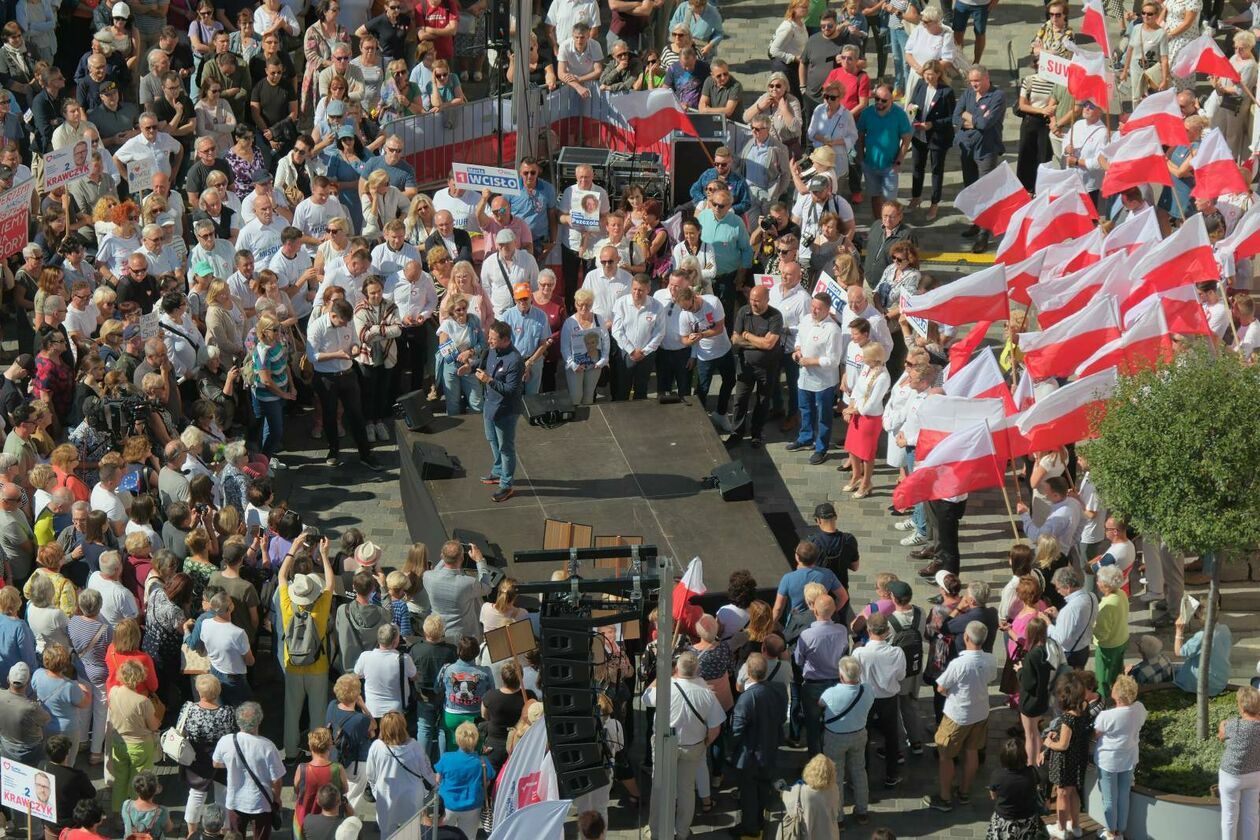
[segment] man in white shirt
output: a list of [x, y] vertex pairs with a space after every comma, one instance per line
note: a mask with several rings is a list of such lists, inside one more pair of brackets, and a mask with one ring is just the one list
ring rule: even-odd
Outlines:
[[630, 295], [619, 299], [613, 304], [612, 321], [612, 335], [617, 351], [613, 356], [620, 374], [612, 395], [614, 400], [628, 400], [632, 391], [636, 400], [646, 399], [650, 373], [655, 368], [655, 354], [665, 336], [666, 324], [661, 303], [649, 295], [651, 280], [646, 274], [635, 275], [632, 282]]
[[1055, 571], [1051, 583], [1066, 602], [1060, 610], [1050, 606], [1046, 611], [1054, 620], [1048, 631], [1048, 636], [1059, 644], [1065, 654], [1068, 664], [1074, 668], [1083, 668], [1089, 657], [1094, 625], [1098, 615], [1098, 603], [1095, 597], [1082, 589], [1082, 576], [1074, 567], [1066, 566]]
[[[249, 831], [251, 823], [255, 825], [254, 836], [264, 839], [270, 835], [273, 805], [279, 803], [285, 772], [282, 756], [274, 744], [259, 734], [263, 715], [262, 709], [257, 702], [248, 701], [238, 707], [236, 713], [238, 732], [221, 737], [214, 749], [212, 758], [215, 767], [227, 769], [227, 795], [224, 807], [231, 812], [233, 827], [243, 833]], [[267, 787], [266, 792], [260, 789], [259, 784]], [[259, 785], [254, 782], [251, 774], [258, 779]]]
[[[678, 838], [688, 837], [695, 810], [695, 785], [684, 780], [692, 780], [704, 759], [706, 747], [717, 739], [727, 718], [713, 692], [704, 681], [698, 678], [699, 663], [696, 654], [690, 650], [679, 655], [675, 667], [675, 675], [671, 682], [669, 724], [677, 734], [677, 761], [675, 777], [679, 782], [675, 818], [675, 833]], [[656, 690], [654, 685], [646, 690], [642, 698], [645, 706], [656, 707]], [[657, 725], [665, 725], [658, 713]]]
[[140, 133], [125, 142], [114, 154], [114, 162], [120, 173], [126, 173], [128, 163], [149, 168], [154, 172], [161, 172], [169, 175], [174, 171], [178, 171], [182, 159], [183, 151], [182, 145], [168, 133], [159, 131], [157, 118], [152, 112], [144, 112], [137, 122]]
[[328, 178], [323, 175], [316, 175], [311, 181], [311, 195], [298, 204], [293, 215], [293, 225], [303, 232], [303, 245], [313, 259], [317, 248], [326, 237], [328, 222], [334, 218], [350, 218], [342, 203], [332, 196], [334, 189]]
[[849, 330], [850, 323], [857, 318], [865, 319], [870, 325], [870, 337], [884, 348], [885, 358], [889, 358], [893, 348], [893, 341], [885, 317], [869, 299], [863, 286], [860, 284], [848, 287], [846, 291], [847, 306], [841, 316], [842, 343], [844, 351], [847, 351], [851, 336]]
[[611, 321], [614, 302], [630, 293], [632, 274], [619, 267], [620, 259], [617, 249], [611, 245], [605, 245], [598, 253], [598, 267], [587, 273], [581, 287], [591, 291], [595, 295], [592, 310], [599, 319], [601, 326], [608, 330]]
[[372, 263], [384, 278], [402, 271], [409, 262], [421, 262], [420, 252], [414, 245], [406, 241], [405, 223], [400, 219], [394, 219], [386, 223], [382, 231], [384, 240], [371, 251]]
[[105, 513], [116, 536], [122, 537], [128, 519], [126, 506], [117, 490], [122, 476], [122, 459], [115, 461], [111, 458], [107, 460], [103, 459], [99, 466], [99, 479], [92, 491], [89, 499], [92, 510]]
[[906, 670], [905, 654], [901, 649], [889, 643], [891, 629], [887, 617], [878, 612], [866, 619], [866, 627], [870, 640], [851, 654], [859, 661], [862, 671], [862, 683], [872, 690], [874, 697], [871, 713], [874, 723], [883, 736], [884, 746], [885, 788], [893, 788], [902, 781], [897, 769], [901, 758], [901, 743], [898, 696]]
[[[593, 167], [583, 164], [575, 168], [575, 183], [564, 190], [558, 203], [559, 219], [562, 226], [560, 233], [563, 276], [568, 278], [581, 276], [592, 268], [589, 263], [594, 257], [593, 246], [605, 233], [600, 226], [610, 207], [608, 195], [605, 189], [595, 184]], [[574, 225], [574, 210], [581, 212], [580, 199], [584, 192], [595, 192], [598, 199], [597, 223], [592, 226]], [[576, 284], [565, 283], [565, 302], [567, 311], [574, 312], [573, 296], [577, 289]]]
[[1095, 575], [1102, 567], [1115, 565], [1127, 578], [1136, 560], [1136, 550], [1133, 542], [1129, 539], [1127, 521], [1116, 513], [1106, 518], [1104, 529], [1105, 537], [1111, 541], [1106, 549], [1089, 567]]
[[139, 617], [139, 609], [135, 596], [120, 582], [122, 566], [122, 561], [118, 551], [109, 551], [101, 554], [99, 561], [99, 570], [90, 576], [87, 587], [100, 593], [102, 602], [100, 613], [102, 620], [114, 627], [123, 619]]
[[677, 293], [689, 284], [688, 274], [673, 269], [669, 274], [666, 288], [660, 289], [652, 296], [662, 307], [662, 317], [664, 324], [664, 333], [656, 358], [658, 395], [675, 394], [680, 398], [690, 395], [690, 369], [691, 349], [681, 342], [680, 324], [683, 311], [676, 301]]
[[[391, 622], [380, 626], [376, 632], [378, 648], [361, 653], [354, 666], [354, 673], [364, 680], [364, 701], [372, 717], [378, 719], [391, 711], [405, 711], [409, 697], [411, 680], [416, 676], [415, 661], [409, 656], [401, 655], [397, 649], [400, 636], [398, 626]], [[403, 666], [406, 670], [404, 684], [399, 684]]]
[[299, 319], [307, 317], [312, 310], [319, 276], [314, 267], [312, 255], [303, 247], [303, 235], [301, 230], [294, 226], [286, 226], [281, 233], [281, 246], [270, 259], [267, 267], [277, 275], [277, 288], [289, 296], [292, 313]]
[[[481, 285], [489, 294], [495, 316], [500, 317], [513, 306], [513, 290], [518, 283], [526, 282], [533, 291], [537, 288], [538, 265], [531, 253], [518, 247], [516, 236], [510, 229], [501, 229], [495, 236], [495, 254], [486, 256], [481, 269]], [[598, 294], [595, 307], [598, 315]]]
[[401, 379], [403, 370], [410, 370], [410, 386], [401, 389], [405, 392], [420, 390], [423, 385], [425, 367], [431, 355], [428, 343], [428, 323], [435, 318], [438, 306], [436, 289], [431, 275], [425, 271], [420, 259], [406, 261], [400, 270], [387, 276], [384, 281], [384, 296], [395, 304], [403, 330], [400, 336], [396, 374]]
[[179, 267], [179, 259], [173, 249], [164, 247], [165, 233], [161, 225], [155, 224], [149, 224], [144, 226], [141, 232], [142, 246], [135, 252], [147, 258], [148, 272], [156, 277], [162, 274], [177, 271]]
[[198, 264], [204, 261], [211, 265], [210, 275], [216, 278], [226, 279], [234, 272], [235, 252], [231, 242], [218, 238], [213, 220], [205, 217], [193, 222], [193, 230], [197, 243], [190, 249], [188, 257], [188, 281], [191, 287]]
[[736, 380], [733, 347], [725, 327], [725, 312], [717, 296], [696, 294], [689, 286], [679, 291], [677, 303], [684, 310], [680, 320], [680, 333], [682, 343], [691, 347], [697, 370], [697, 394], [703, 407], [709, 409], [708, 394], [714, 373], [719, 374], [722, 380], [715, 411], [711, 412], [711, 419], [726, 433], [731, 433], [733, 428], [727, 415]]
[[1219, 339], [1223, 339], [1230, 328], [1231, 319], [1228, 307], [1221, 297], [1218, 281], [1208, 281], [1196, 284], [1196, 294], [1213, 336]]
[[211, 666], [211, 672], [222, 684], [222, 701], [230, 705], [237, 706], [250, 698], [251, 692], [247, 679], [247, 669], [255, 663], [246, 631], [232, 622], [233, 601], [226, 592], [218, 592], [210, 600], [209, 606], [213, 617], [201, 624], [200, 639]]
[[94, 286], [85, 280], [77, 280], [71, 286], [64, 324], [77, 356], [79, 344], [89, 344], [97, 328], [97, 320], [100, 311], [92, 300]]
[[326, 264], [324, 276], [316, 292], [316, 300], [321, 300], [325, 289], [336, 285], [345, 290], [347, 300], [353, 309], [363, 298], [362, 286], [367, 277], [377, 273], [371, 261], [371, 255], [367, 248], [350, 246], [344, 256]]
[[988, 686], [997, 674], [994, 656], [981, 650], [989, 632], [983, 623], [974, 621], [967, 624], [964, 633], [965, 651], [950, 663], [936, 681], [937, 692], [945, 696], [944, 714], [935, 736], [938, 752], [938, 771], [939, 793], [924, 798], [924, 803], [936, 811], [951, 812], [956, 758], [963, 753], [963, 770], [959, 790], [961, 796], [969, 796], [979, 764], [979, 752], [986, 745], [989, 713]]
[[1101, 187], [1105, 172], [1098, 157], [1110, 140], [1110, 134], [1103, 120], [1103, 110], [1094, 102], [1087, 100], [1081, 103], [1082, 118], [1076, 121], [1070, 129], [1064, 143], [1065, 161], [1066, 168], [1077, 168], [1080, 172], [1086, 191], [1095, 194]]
[[800, 324], [809, 315], [811, 298], [808, 290], [802, 285], [803, 269], [799, 261], [794, 260], [779, 263], [780, 282], [770, 288], [769, 305], [782, 315], [784, 332], [781, 365], [786, 385], [787, 399], [785, 402], [776, 381], [772, 397], [772, 417], [781, 412], [784, 416], [780, 427], [782, 431], [789, 431], [799, 422], [797, 384], [799, 369], [793, 356]]
[[452, 172], [448, 177], [447, 187], [436, 192], [433, 196], [433, 205], [436, 212], [446, 211], [450, 213], [456, 227], [471, 234], [481, 231], [475, 211], [480, 199], [477, 194], [459, 187]]
[[258, 198], [255, 203], [256, 217], [242, 228], [235, 243], [237, 250], [247, 250], [252, 253], [256, 264], [267, 264], [281, 246], [281, 236], [286, 226], [284, 220], [277, 218], [274, 201], [271, 196], [265, 195]]
[[557, 75], [561, 83], [569, 86], [584, 99], [589, 98], [591, 94], [590, 84], [598, 80], [601, 74], [604, 57], [603, 49], [593, 36], [592, 26], [582, 22], [575, 22], [571, 28], [571, 36], [560, 43], [557, 52]]
[[267, 170], [259, 170], [252, 177], [253, 189], [241, 200], [240, 209], [240, 220], [243, 225], [256, 218], [256, 204], [258, 199], [265, 196], [271, 196], [275, 213], [284, 219], [285, 223], [291, 223], [293, 218], [293, 212], [287, 197], [282, 190], [275, 186], [272, 175]]
[[1028, 540], [1035, 545], [1041, 534], [1049, 534], [1058, 540], [1060, 552], [1073, 558], [1079, 565], [1077, 539], [1082, 518], [1080, 501], [1066, 496], [1069, 488], [1066, 476], [1053, 476], [1044, 480], [1039, 488], [1051, 505], [1051, 510], [1040, 526], [1036, 525], [1032, 519], [1027, 506], [1023, 501], [1017, 503], [1016, 511]]
[[840, 328], [831, 315], [831, 299], [826, 293], [819, 293], [812, 297], [809, 316], [800, 323], [793, 360], [799, 367], [798, 384], [798, 404], [801, 415], [801, 424], [797, 438], [786, 446], [787, 451], [797, 451], [813, 447], [810, 464], [821, 465], [827, 458], [834, 410], [835, 392], [839, 384], [840, 366], [842, 355], [842, 338]]
[[335, 300], [324, 313], [309, 320], [306, 350], [315, 371], [314, 387], [321, 400], [323, 426], [329, 449], [325, 464], [333, 468], [340, 464], [337, 407], [342, 404], [345, 427], [350, 430], [358, 448], [361, 462], [369, 469], [378, 472], [383, 468], [371, 455], [371, 440], [367, 434], [362, 408], [363, 402], [352, 360], [358, 354], [358, 343], [353, 325], [353, 310], [347, 300]]

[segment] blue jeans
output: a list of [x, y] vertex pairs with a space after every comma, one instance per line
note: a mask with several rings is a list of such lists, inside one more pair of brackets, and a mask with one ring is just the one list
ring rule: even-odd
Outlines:
[[516, 464], [516, 453], [515, 440], [516, 424], [519, 416], [516, 412], [494, 418], [490, 413], [483, 414], [485, 435], [490, 444], [493, 459], [490, 474], [499, 477], [500, 489], [509, 489], [512, 485]]
[[[927, 534], [926, 503], [921, 502], [914, 505], [910, 516], [915, 527], [915, 532], [920, 536], [926, 538]], [[913, 472], [915, 463], [915, 453], [912, 451], [906, 451], [904, 466], [908, 473]]]
[[836, 387], [832, 386], [821, 391], [798, 390], [798, 405], [801, 415], [801, 422], [797, 443], [804, 444], [812, 443], [816, 453], [826, 453], [829, 445], [834, 411], [834, 399]]
[[1134, 780], [1134, 771], [1112, 772], [1099, 769], [1099, 784], [1104, 807], [1104, 821], [1107, 828], [1113, 833], [1126, 831], [1129, 811], [1130, 795]]
[[430, 759], [430, 763], [436, 763], [439, 756], [439, 734], [441, 730], [438, 719], [440, 713], [438, 707], [433, 703], [422, 700], [417, 703], [417, 739], [426, 756]]
[[895, 84], [895, 89], [904, 93], [906, 89], [907, 79], [907, 63], [905, 57], [905, 47], [908, 41], [908, 34], [904, 28], [896, 29], [889, 28], [893, 61]]
[[446, 409], [448, 416], [455, 416], [461, 413], [462, 396], [466, 394], [468, 409], [472, 413], [480, 413], [482, 404], [482, 386], [471, 372], [460, 376], [457, 372], [459, 365], [453, 362], [448, 362], [443, 366], [442, 377], [444, 382]]
[[256, 391], [252, 398], [254, 413], [256, 417], [262, 420], [261, 440], [260, 446], [261, 452], [269, 457], [274, 457], [283, 447], [284, 400], [280, 399], [269, 400], [258, 398]]

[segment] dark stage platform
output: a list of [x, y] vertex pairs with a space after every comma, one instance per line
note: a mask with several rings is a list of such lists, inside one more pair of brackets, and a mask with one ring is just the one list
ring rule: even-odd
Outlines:
[[[746, 567], [761, 581], [774, 581], [789, 568], [783, 553], [754, 502], [725, 502], [717, 489], [703, 487], [701, 480], [730, 458], [703, 409], [697, 404], [662, 405], [648, 401], [605, 403], [578, 409], [577, 419], [552, 430], [532, 427], [522, 418], [517, 429], [518, 464], [515, 497], [498, 505], [489, 499], [495, 488], [482, 485], [478, 479], [489, 470], [490, 456], [480, 415], [434, 419], [429, 433], [409, 433], [401, 422], [397, 425], [404, 510], [412, 538], [426, 543], [434, 557], [441, 542], [456, 528], [482, 532], [509, 562], [509, 574], [524, 579], [541, 578], [540, 569], [512, 569], [513, 551], [543, 547], [544, 519], [562, 520], [591, 526], [595, 536], [639, 536], [684, 566], [696, 554], [704, 560], [708, 588], [724, 590], [729, 572]], [[413, 448], [419, 442], [440, 445], [463, 465], [453, 478], [422, 480]]]

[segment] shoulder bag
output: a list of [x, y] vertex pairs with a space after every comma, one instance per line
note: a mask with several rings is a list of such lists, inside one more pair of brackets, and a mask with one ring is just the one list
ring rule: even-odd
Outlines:
[[262, 784], [251, 768], [239, 745], [238, 734], [233, 734], [232, 740], [238, 756], [246, 772], [258, 789], [269, 806], [271, 811], [272, 825], [273, 830], [279, 831], [283, 825], [283, 817], [282, 808], [278, 802], [272, 798], [270, 790]]
[[824, 726], [835, 722], [845, 717], [856, 705], [864, 695], [865, 685], [858, 685], [858, 691], [853, 698], [841, 712], [824, 720]]

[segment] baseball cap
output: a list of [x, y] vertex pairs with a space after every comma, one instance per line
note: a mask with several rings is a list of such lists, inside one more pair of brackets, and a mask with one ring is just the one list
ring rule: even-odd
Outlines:
[[28, 684], [30, 680], [31, 674], [29, 666], [24, 662], [18, 662], [11, 667], [8, 673], [8, 680], [11, 685], [23, 686]]
[[123, 334], [124, 340], [130, 340], [133, 338], [140, 336], [141, 332], [139, 326], [133, 324], [127, 326], [124, 330]]
[[112, 7], [111, 12], [111, 16], [115, 18], [131, 18], [131, 11], [126, 2], [117, 2]]
[[513, 288], [513, 295], [514, 299], [526, 299], [530, 297], [532, 293], [530, 285], [528, 282], [517, 282]]
[[817, 505], [814, 510], [814, 519], [833, 519], [837, 518], [837, 512], [832, 503], [828, 502], [824, 502]]
[[332, 116], [344, 116], [346, 112], [346, 107], [344, 102], [340, 100], [334, 100], [328, 104], [326, 111], [327, 115]]
[[343, 125], [338, 130], [336, 135], [338, 139], [347, 138], [352, 138], [356, 136], [354, 127], [349, 125]]
[[256, 171], [252, 177], [252, 184], [263, 184], [270, 183], [273, 179], [272, 175], [267, 170], [263, 169], [263, 170]]
[[820, 192], [830, 187], [830, 181], [826, 176], [816, 175], [810, 179], [808, 185], [810, 192]]
[[961, 587], [959, 579], [953, 574], [941, 568], [936, 574], [934, 580], [937, 586], [948, 593], [952, 594], [960, 591]]
[[889, 583], [887, 589], [890, 595], [897, 601], [905, 601], [911, 598], [913, 594], [912, 587], [906, 582], [897, 580]]
[[498, 231], [495, 236], [495, 244], [515, 244], [517, 240], [515, 233], [511, 230], [505, 228]]
[[111, 80], [107, 80], [100, 85], [99, 92], [101, 95], [118, 91], [118, 87], [117, 83]]
[[21, 354], [15, 359], [15, 363], [20, 367], [25, 370], [32, 373], [36, 370], [36, 364], [32, 354]]
[[213, 275], [214, 271], [213, 266], [207, 260], [201, 260], [196, 263], [193, 268], [194, 274], [201, 276]]

